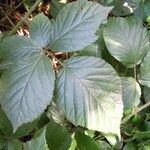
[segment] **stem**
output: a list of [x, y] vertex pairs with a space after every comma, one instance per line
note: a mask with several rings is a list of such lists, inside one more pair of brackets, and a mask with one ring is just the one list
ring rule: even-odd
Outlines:
[[45, 48], [43, 48], [44, 52], [49, 56], [53, 58], [59, 63], [63, 66], [65, 65], [56, 57], [55, 56], [52, 52], [49, 51]]
[[150, 106], [150, 101], [140, 107], [134, 110], [130, 115], [126, 117], [122, 120], [122, 124], [124, 124], [132, 117], [144, 109]]
[[15, 34], [18, 29], [22, 26], [25, 20], [27, 20], [30, 15], [35, 9], [42, 1], [43, 0], [37, 0], [34, 4], [26, 14], [16, 25], [9, 33], [9, 35], [11, 35]]

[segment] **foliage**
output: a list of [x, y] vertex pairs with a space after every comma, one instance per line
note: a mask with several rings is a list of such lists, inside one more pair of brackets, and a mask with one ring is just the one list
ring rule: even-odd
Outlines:
[[[150, 74], [150, 40], [149, 28], [150, 26], [149, 16], [150, 2], [146, 0], [137, 1], [131, 0], [120, 1], [116, 0], [98, 0], [95, 2], [84, 0], [79, 0], [72, 2], [61, 3], [57, 0], [52, 0], [49, 19], [44, 13], [37, 14], [28, 25], [29, 29], [29, 36], [11, 35], [18, 27], [18, 25], [9, 33], [4, 36], [0, 35], [1, 40], [0, 45], [0, 102], [1, 106], [0, 111], [0, 149], [7, 150], [11, 149], [18, 150], [24, 149], [29, 150], [97, 150], [102, 149], [110, 150], [121, 149], [125, 150], [129, 149], [138, 150], [142, 149], [146, 150], [150, 149]], [[27, 9], [34, 8], [33, 2], [24, 1], [24, 4]], [[143, 15], [136, 13], [141, 11]]]

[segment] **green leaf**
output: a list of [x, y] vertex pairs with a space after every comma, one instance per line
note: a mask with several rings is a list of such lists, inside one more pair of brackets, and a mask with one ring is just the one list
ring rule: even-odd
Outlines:
[[88, 46], [81, 50], [79, 53], [80, 56], [88, 56], [101, 57], [101, 53], [100, 49], [99, 49], [97, 44], [92, 44]]
[[5, 149], [10, 150], [22, 150], [22, 146], [23, 146], [21, 142], [20, 141], [15, 139], [11, 139], [7, 144], [7, 148]]
[[150, 70], [149, 68], [150, 64], [150, 60], [149, 62], [150, 58], [150, 52], [149, 52], [144, 59], [140, 67], [140, 73], [139, 82], [143, 85], [150, 87]]
[[47, 143], [46, 142], [46, 128], [42, 129], [42, 130], [41, 134], [34, 139], [33, 139], [30, 141], [24, 144], [24, 150], [49, 150], [48, 147]]
[[65, 114], [64, 113], [62, 109], [52, 101], [50, 106], [49, 107], [47, 113], [47, 117], [48, 115], [49, 119], [53, 119], [56, 123], [61, 124], [65, 124], [66, 122]]
[[34, 122], [30, 122], [26, 124], [21, 125], [16, 131], [13, 135], [13, 137], [18, 138], [28, 135], [30, 132], [31, 134], [31, 130], [32, 131], [36, 128], [37, 120], [32, 121]]
[[115, 150], [112, 148], [111, 147], [106, 141], [97, 140], [99, 141], [96, 141], [96, 143], [99, 148], [99, 150]]
[[113, 7], [104, 7], [95, 2], [91, 2], [86, 0], [78, 0], [80, 1], [73, 2], [68, 4], [61, 10], [56, 19], [56, 20], [51, 29], [50, 40], [50, 41], [49, 45], [50, 49], [58, 51], [65, 51], [63, 52], [70, 51], [75, 51], [80, 50], [96, 41], [97, 39], [97, 35], [96, 37], [95, 33], [101, 23], [106, 19], [109, 12], [112, 8]]
[[48, 124], [47, 127], [46, 135], [47, 141], [48, 146], [50, 150], [66, 150], [70, 147], [71, 143], [71, 136], [66, 129], [62, 127], [58, 124], [54, 123], [56, 122], [52, 122]]
[[144, 121], [143, 124], [142, 122], [138, 128], [143, 131], [150, 131], [150, 121]]
[[150, 1], [149, 0], [145, 0], [143, 4], [143, 10], [144, 16], [145, 18], [149, 16], [150, 16], [150, 10], [149, 12], [150, 6]]
[[9, 136], [11, 135], [13, 130], [12, 127], [11, 123], [7, 117], [4, 111], [0, 108], [0, 130], [4, 135]]
[[124, 106], [124, 110], [132, 109], [137, 106], [139, 105], [140, 101], [141, 94], [141, 90], [140, 86], [136, 80], [134, 78], [130, 77], [125, 77], [127, 78], [122, 78], [122, 93], [124, 94], [122, 94]]
[[33, 18], [33, 19], [29, 27], [30, 35], [31, 39], [35, 40], [38, 44], [39, 45], [42, 47], [46, 47], [48, 45], [50, 36], [51, 23], [48, 17], [47, 17], [42, 13], [39, 14]]
[[11, 66], [11, 68], [4, 73], [1, 78], [1, 86], [3, 87], [2, 92], [2, 99], [1, 104], [11, 122], [12, 122], [14, 128], [14, 132], [21, 124], [29, 122], [32, 121], [42, 113], [47, 106], [51, 101], [53, 94], [55, 76], [53, 68], [49, 58], [47, 56], [39, 54], [36, 54], [31, 57], [25, 58], [22, 60], [18, 61]]
[[76, 142], [77, 140], [77, 146], [79, 150], [99, 150], [98, 146], [96, 144], [93, 139], [86, 135], [82, 132], [78, 132], [80, 131], [76, 132], [75, 137]]
[[139, 150], [150, 150], [150, 144], [146, 145], [142, 145], [142, 146], [137, 149]]
[[108, 64], [100, 58], [92, 57], [85, 57], [74, 57], [70, 59], [66, 62], [64, 67], [60, 71], [58, 76], [57, 87], [57, 103], [63, 110], [66, 115], [66, 118], [70, 121], [76, 126], [80, 125], [81, 126], [86, 127], [92, 130], [96, 130], [107, 133], [113, 133], [119, 135], [120, 125], [120, 120], [122, 116], [122, 111], [123, 107], [121, 95], [120, 79], [117, 75], [114, 69]]
[[61, 3], [61, 1], [59, 0], [51, 0], [50, 9], [50, 13], [54, 19], [55, 18], [56, 18], [59, 13], [61, 10], [66, 4], [65, 3]]
[[5, 138], [1, 136], [0, 137], [0, 149], [4, 150], [2, 149], [5, 145], [6, 147], [7, 142]]
[[77, 144], [77, 143], [74, 137], [75, 134], [72, 134], [71, 138], [72, 136], [72, 140], [71, 145], [68, 150], [76, 150]]
[[134, 18], [127, 18], [129, 19], [121, 18], [113, 18], [108, 21], [107, 26], [104, 30], [103, 35], [104, 35], [104, 39], [108, 50], [111, 54], [113, 56], [118, 60], [128, 67], [132, 67], [141, 63], [141, 62], [145, 56], [149, 48], [149, 39], [147, 33], [146, 28], [142, 27], [142, 25], [140, 21]]
[[2, 56], [6, 59], [14, 61], [23, 59], [24, 57], [28, 57], [36, 53], [41, 53], [41, 47], [38, 46], [38, 43], [37, 43], [33, 40], [31, 38], [19, 36], [18, 35], [14, 35], [16, 36], [9, 37], [4, 40], [3, 41], [0, 45], [0, 54], [1, 58]]
[[127, 143], [124, 147], [123, 150], [137, 150], [137, 144], [133, 142], [131, 142]]

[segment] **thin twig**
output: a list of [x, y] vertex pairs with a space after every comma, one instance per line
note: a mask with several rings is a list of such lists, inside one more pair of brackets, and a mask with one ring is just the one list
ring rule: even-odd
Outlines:
[[43, 0], [37, 0], [34, 4], [26, 14], [17, 24], [9, 33], [9, 35], [11, 35], [15, 34], [18, 29], [23, 25], [24, 21], [26, 21], [30, 15], [35, 9], [42, 1]]
[[129, 115], [122, 120], [122, 124], [124, 124], [132, 117], [144, 109], [150, 106], [150, 101], [140, 107], [136, 109]]
[[3, 13], [4, 13], [7, 19], [13, 27], [15, 26], [12, 21], [7, 14], [0, 5], [0, 8], [2, 12]]

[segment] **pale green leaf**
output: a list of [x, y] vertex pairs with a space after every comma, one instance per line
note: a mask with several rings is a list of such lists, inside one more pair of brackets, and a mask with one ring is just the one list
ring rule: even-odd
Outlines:
[[100, 49], [99, 49], [97, 44], [92, 44], [88, 46], [81, 50], [79, 53], [80, 56], [88, 56], [101, 57], [101, 53]]
[[0, 45], [0, 54], [1, 58], [2, 56], [6, 59], [7, 59], [15, 61], [20, 59], [24, 59], [22, 58], [27, 57], [36, 53], [41, 53], [41, 47], [38, 46], [38, 43], [37, 43], [33, 40], [31, 38], [19, 36], [18, 35], [14, 35], [16, 36], [9, 37], [4, 40], [3, 41]]
[[5, 149], [10, 150], [22, 150], [22, 146], [23, 146], [21, 142], [20, 141], [15, 139], [10, 139], [12, 140], [9, 140], [6, 147], [8, 147]]
[[54, 77], [54, 72], [51, 61], [47, 56], [39, 54], [36, 54], [31, 57], [26, 58], [22, 60], [18, 61], [11, 66], [11, 68], [6, 71], [2, 76], [1, 81], [1, 85], [3, 88], [1, 94], [2, 92], [2, 99], [1, 104], [11, 122], [12, 122], [14, 128], [14, 132], [21, 124], [29, 122], [32, 121], [42, 113], [47, 106], [51, 101], [53, 95], [54, 83], [55, 78]]
[[71, 136], [65, 128], [60, 126], [61, 125], [54, 123], [56, 122], [52, 122], [48, 124], [47, 127], [46, 135], [47, 141], [48, 146], [50, 150], [68, 150], [69, 146], [70, 148], [71, 142]]
[[109, 12], [112, 8], [113, 7], [104, 7], [99, 4], [95, 2], [91, 2], [86, 0], [78, 0], [78, 1], [67, 4], [60, 12], [57, 17], [56, 20], [51, 29], [50, 40], [50, 41], [49, 45], [50, 49], [58, 51], [75, 51], [80, 50], [96, 41], [97, 39], [97, 35], [96, 37], [95, 33], [101, 23], [106, 19]]
[[123, 18], [113, 18], [108, 21], [107, 26], [104, 30], [103, 35], [104, 35], [104, 39], [108, 50], [111, 54], [113, 56], [118, 60], [128, 67], [132, 67], [141, 63], [141, 62], [145, 56], [149, 48], [149, 39], [148, 37], [146, 28], [143, 27], [140, 21], [133, 18], [127, 18], [129, 19]]
[[139, 84], [134, 78], [130, 77], [125, 77], [127, 78], [122, 78], [122, 95], [124, 106], [124, 110], [132, 109], [133, 108], [139, 105], [140, 101], [141, 93], [141, 89]]
[[65, 67], [63, 67], [59, 73], [58, 77], [57, 86], [57, 103], [64, 111], [68, 120], [72, 122], [76, 126], [80, 125], [81, 126], [86, 127], [93, 130], [97, 130], [102, 132], [109, 133], [119, 134], [120, 130], [120, 122], [122, 115], [122, 111], [123, 107], [121, 95], [120, 79], [117, 75], [114, 69], [108, 64], [100, 58], [92, 57], [87, 57], [81, 56], [83, 57], [74, 57], [69, 60], [65, 63]]
[[34, 39], [38, 44], [39, 45], [42, 47], [46, 47], [49, 42], [50, 35], [51, 23], [48, 17], [46, 16], [42, 13], [39, 14], [33, 18], [33, 19], [29, 27], [30, 35], [31, 39]]
[[48, 147], [47, 143], [46, 142], [46, 128], [42, 129], [42, 131], [40, 135], [28, 142], [24, 144], [24, 150], [49, 150]]
[[143, 91], [145, 102], [149, 102], [150, 100], [150, 88], [146, 87], [145, 88], [144, 86]]
[[150, 64], [150, 52], [149, 52], [144, 59], [140, 67], [140, 73], [139, 82], [143, 85], [150, 87], [150, 68], [149, 70]]

